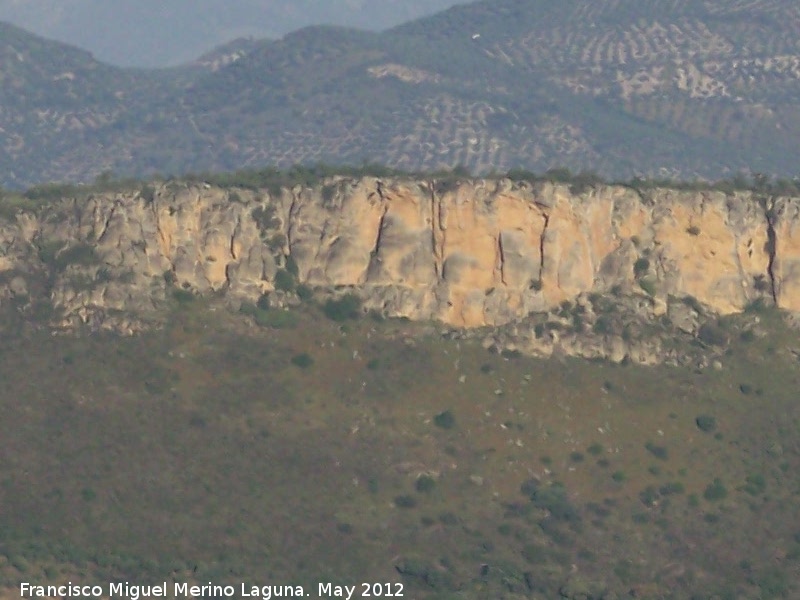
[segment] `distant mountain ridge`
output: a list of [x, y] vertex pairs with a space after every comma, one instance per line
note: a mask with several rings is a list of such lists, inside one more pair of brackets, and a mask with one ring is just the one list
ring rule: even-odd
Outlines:
[[363, 28], [378, 31], [423, 15], [433, 13], [455, 3], [455, 0], [315, 0], [168, 0], [23, 0], [0, 0], [0, 21], [7, 21], [47, 37], [85, 48], [102, 61], [117, 65], [155, 68], [186, 63], [215, 46], [243, 37], [277, 38], [304, 26], [325, 23]]
[[337, 27], [304, 28], [277, 40], [243, 40], [217, 50], [186, 67], [160, 70], [117, 69], [98, 62], [85, 52], [38, 38], [6, 25], [0, 31], [0, 126], [4, 133], [0, 154], [1, 184], [18, 187], [49, 180], [88, 181], [107, 170], [126, 176], [308, 163], [357, 164], [368, 161], [411, 171], [463, 166], [477, 173], [521, 168], [540, 172], [553, 167], [592, 170], [612, 179], [636, 176], [719, 179], [744, 170], [794, 178], [800, 171], [796, 153], [800, 122], [800, 7], [787, 0], [674, 0], [667, 2], [651, 0], [567, 0], [556, 5], [542, 0], [504, 0], [463, 5], [380, 33]]

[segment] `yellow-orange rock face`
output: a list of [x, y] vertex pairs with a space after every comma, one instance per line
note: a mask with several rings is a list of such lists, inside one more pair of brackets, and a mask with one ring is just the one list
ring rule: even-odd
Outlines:
[[[507, 180], [473, 180], [452, 184], [406, 179], [332, 178], [314, 187], [297, 187], [275, 195], [265, 191], [227, 190], [201, 185], [162, 184], [150, 198], [138, 193], [101, 195], [58, 203], [38, 215], [22, 213], [0, 225], [0, 271], [22, 273], [41, 270], [44, 245], [57, 261], [78, 245], [93, 247], [94, 260], [61, 263], [50, 299], [68, 315], [146, 311], [177, 286], [198, 293], [223, 292], [233, 300], [253, 300], [274, 289], [276, 272], [291, 266], [300, 282], [313, 286], [356, 288], [367, 306], [394, 316], [435, 320], [466, 327], [504, 324], [534, 311], [546, 310], [584, 293], [604, 293], [618, 289], [655, 296], [657, 304], [670, 296], [690, 296], [722, 313], [738, 311], [757, 298], [774, 298], [784, 308], [800, 312], [800, 200], [788, 197], [760, 203], [748, 193], [695, 192], [664, 189], [638, 190], [622, 186], [597, 186], [578, 193], [565, 184], [517, 183]], [[93, 285], [74, 285], [89, 278]]]

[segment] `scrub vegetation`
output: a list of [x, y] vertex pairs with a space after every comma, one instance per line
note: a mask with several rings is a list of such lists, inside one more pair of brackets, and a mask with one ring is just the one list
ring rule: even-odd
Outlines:
[[[759, 314], [765, 334], [747, 342], [731, 335], [721, 369], [627, 366], [571, 359], [539, 360], [490, 354], [476, 342], [443, 336], [440, 326], [370, 318], [347, 311], [346, 323], [329, 317], [327, 308], [308, 302], [293, 310], [292, 328], [259, 328], [248, 315], [229, 313], [200, 297], [177, 307], [166, 328], [129, 338], [100, 334], [55, 337], [4, 313], [0, 371], [5, 459], [0, 466], [0, 578], [10, 588], [24, 577], [44, 582], [86, 577], [214, 581], [269, 580], [315, 587], [317, 581], [401, 581], [416, 598], [621, 598], [633, 591], [643, 598], [793, 598], [800, 590], [800, 413], [795, 349], [799, 339], [775, 310]], [[742, 383], [759, 392], [742, 394]]]

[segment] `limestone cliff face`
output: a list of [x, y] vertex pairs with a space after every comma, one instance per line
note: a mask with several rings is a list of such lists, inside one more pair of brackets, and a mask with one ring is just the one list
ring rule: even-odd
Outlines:
[[621, 186], [600, 186], [574, 194], [567, 185], [515, 183], [508, 180], [477, 180], [447, 185], [403, 179], [336, 178], [313, 188], [284, 189], [278, 194], [170, 183], [159, 186], [153, 194], [132, 192], [67, 199], [34, 213], [18, 212], [12, 220], [0, 221], [0, 278], [4, 297], [23, 307], [38, 292], [47, 294], [64, 327], [80, 322], [132, 332], [176, 287], [202, 294], [218, 292], [234, 304], [274, 291], [276, 273], [289, 262], [296, 264], [298, 280], [310, 286], [337, 289], [353, 287], [367, 306], [393, 316], [436, 320], [459, 327], [498, 326], [589, 293], [622, 292], [646, 297], [657, 313], [667, 311], [667, 298], [691, 296], [719, 313], [737, 312], [760, 297], [793, 311], [800, 311], [800, 198], [754, 198], [751, 193], [687, 192], [665, 189], [641, 191]]
[[630, 188], [603, 186], [576, 196], [567, 186], [550, 184], [529, 185], [502, 181], [469, 182], [444, 191], [430, 184], [404, 181], [384, 182], [366, 180], [342, 183], [326, 202], [314, 194], [293, 196], [287, 219], [289, 248], [300, 267], [300, 279], [317, 286], [355, 285], [365, 290], [368, 304], [395, 314], [421, 319], [434, 318], [457, 326], [499, 325], [534, 311], [542, 311], [587, 292], [607, 292], [616, 286], [661, 298], [691, 296], [722, 313], [738, 312], [758, 297], [771, 297], [775, 274], [775, 294], [780, 305], [793, 310], [800, 308], [796, 295], [788, 292], [798, 279], [800, 248], [790, 249], [797, 236], [797, 199], [780, 199], [775, 210], [774, 243], [770, 241], [770, 224], [764, 207], [748, 194], [699, 193], [659, 190], [644, 194]]

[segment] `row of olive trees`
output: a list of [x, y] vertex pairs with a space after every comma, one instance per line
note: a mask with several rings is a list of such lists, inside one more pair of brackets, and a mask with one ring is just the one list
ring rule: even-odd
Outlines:
[[800, 177], [789, 179], [776, 179], [761, 173], [739, 173], [731, 178], [712, 182], [701, 180], [685, 181], [636, 177], [627, 181], [609, 181], [592, 171], [573, 172], [568, 168], [555, 168], [539, 174], [523, 169], [515, 168], [505, 172], [493, 172], [477, 176], [461, 165], [452, 168], [425, 172], [409, 172], [371, 163], [364, 163], [359, 166], [342, 166], [319, 163], [312, 165], [299, 165], [283, 170], [272, 167], [260, 169], [248, 169], [222, 173], [191, 173], [178, 178], [165, 179], [157, 176], [148, 181], [131, 178], [120, 178], [109, 172], [102, 173], [92, 184], [47, 183], [34, 186], [21, 193], [0, 190], [0, 202], [6, 203], [12, 198], [29, 200], [38, 204], [67, 197], [78, 197], [96, 193], [136, 190], [152, 191], [152, 181], [172, 181], [192, 183], [207, 183], [227, 188], [235, 187], [253, 190], [265, 189], [276, 195], [283, 188], [290, 188], [297, 185], [313, 186], [332, 176], [357, 177], [399, 177], [430, 180], [446, 185], [479, 177], [493, 179], [508, 178], [515, 181], [539, 182], [548, 181], [568, 184], [574, 193], [582, 193], [594, 186], [602, 184], [619, 184], [642, 189], [665, 188], [693, 191], [722, 191], [728, 193], [747, 191], [768, 195], [800, 195]]

